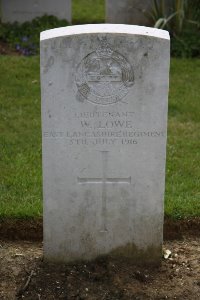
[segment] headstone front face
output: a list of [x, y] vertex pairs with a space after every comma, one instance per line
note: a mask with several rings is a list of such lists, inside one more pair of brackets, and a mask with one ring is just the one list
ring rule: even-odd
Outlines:
[[71, 0], [55, 0], [57, 1], [51, 0], [1, 0], [1, 16], [2, 22], [9, 22], [11, 23], [16, 21], [22, 23], [26, 21], [30, 21], [36, 17], [44, 15], [53, 15], [60, 19], [65, 19], [71, 23]]
[[152, 9], [153, 5], [153, 0], [106, 0], [106, 22], [109, 23], [128, 24], [143, 25], [147, 26], [148, 25], [152, 25], [149, 16], [148, 18], [148, 13], [150, 13]]
[[144, 27], [124, 25], [105, 25], [101, 24], [76, 26], [45, 31], [41, 35], [41, 77], [42, 101], [44, 216], [44, 254], [46, 259], [54, 261], [70, 261], [78, 259], [91, 259], [103, 254], [118, 254], [129, 257], [137, 263], [159, 263], [161, 256], [163, 221], [163, 200], [165, 176], [165, 167], [169, 58], [169, 34], [165, 31]]

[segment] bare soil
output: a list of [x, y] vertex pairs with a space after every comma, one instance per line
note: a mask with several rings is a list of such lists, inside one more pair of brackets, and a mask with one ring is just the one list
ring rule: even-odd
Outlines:
[[[21, 219], [7, 218], [5, 219], [0, 219], [0, 238], [3, 240], [20, 240], [39, 241], [43, 241], [43, 222], [42, 218], [33, 219], [27, 218], [29, 219]], [[196, 237], [200, 237], [200, 217], [195, 217], [197, 218], [188, 219], [174, 220], [170, 218], [165, 218], [164, 229], [164, 240], [168, 240], [181, 239], [186, 235], [194, 236]]]
[[92, 300], [123, 300], [136, 299], [140, 300], [145, 299], [176, 299], [185, 300], [200, 299], [200, 237], [185, 236], [182, 240], [165, 241], [164, 245], [164, 249], [169, 249], [172, 253], [171, 257], [162, 260], [162, 265], [158, 268], [147, 268], [137, 267], [133, 265], [128, 261], [107, 257], [103, 257], [91, 262], [84, 262], [65, 265], [59, 265], [43, 262], [42, 246], [42, 242], [18, 241], [0, 241], [0, 299], [4, 300], [21, 299], [28, 299], [35, 300], [50, 299], [81, 300], [85, 299]]

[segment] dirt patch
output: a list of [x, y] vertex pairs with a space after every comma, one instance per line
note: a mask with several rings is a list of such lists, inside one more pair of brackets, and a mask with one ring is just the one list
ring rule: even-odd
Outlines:
[[[1, 239], [10, 240], [14, 241], [15, 240], [43, 241], [43, 223], [42, 218], [38, 219], [15, 219], [4, 219], [0, 220], [0, 235]], [[200, 218], [187, 219], [181, 220], [173, 220], [169, 218], [165, 218], [164, 229], [164, 239], [167, 240], [182, 239], [185, 234], [192, 236], [200, 237]]]
[[43, 237], [43, 222], [41, 218], [39, 219], [14, 219], [10, 218], [12, 219], [4, 219], [0, 220], [0, 235], [1, 239], [10, 240], [14, 241], [15, 240], [23, 240], [38, 241], [42, 241]]
[[164, 239], [167, 240], [181, 239], [186, 235], [200, 237], [200, 217], [188, 218], [177, 220], [176, 220], [169, 218], [166, 217], [164, 223]]
[[[166, 218], [164, 228], [164, 238], [169, 241], [164, 243], [164, 248], [172, 250], [172, 256], [168, 259], [163, 259], [161, 267], [152, 269], [146, 269], [137, 267], [133, 265], [128, 261], [106, 257], [97, 259], [96, 261], [64, 265], [49, 264], [43, 262], [42, 251], [42, 219], [6, 219], [0, 221], [0, 235], [3, 240], [0, 244], [0, 299], [4, 300], [21, 299], [50, 299], [100, 300], [159, 299], [200, 299], [200, 218], [188, 219], [178, 221], [174, 221]], [[22, 239], [27, 241], [20, 241]]]
[[200, 299], [200, 238], [183, 237], [182, 241], [169, 241], [164, 243], [164, 248], [172, 250], [172, 256], [168, 259], [163, 259], [161, 267], [153, 269], [138, 268], [126, 261], [109, 258], [101, 258], [89, 263], [88, 262], [64, 265], [49, 264], [43, 262], [42, 253], [42, 244], [37, 242], [24, 242], [20, 241], [16, 242], [0, 242], [0, 299], [4, 300], [23, 299], [38, 300], [47, 299], [84, 300], [82, 299], [95, 300], [131, 300], [136, 299], [140, 300], [147, 299], [179, 299], [184, 300]]

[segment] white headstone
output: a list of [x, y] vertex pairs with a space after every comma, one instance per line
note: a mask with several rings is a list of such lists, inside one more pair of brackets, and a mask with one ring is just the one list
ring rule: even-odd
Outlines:
[[152, 28], [124, 25], [111, 25], [102, 24], [75, 26], [50, 30], [41, 33], [41, 67], [43, 155], [44, 219], [44, 254], [46, 259], [54, 261], [69, 261], [79, 259], [91, 259], [103, 254], [118, 254], [131, 257], [133, 261], [140, 263], [159, 263], [161, 256], [163, 224], [163, 200], [165, 177], [165, 167], [168, 95], [168, 81], [170, 52], [168, 32]]
[[30, 21], [35, 18], [44, 15], [53, 15], [60, 19], [65, 19], [69, 22], [71, 22], [71, 0], [55, 0], [57, 1], [51, 0], [1, 0], [1, 16], [2, 22], [9, 22], [11, 23], [16, 21], [22, 23], [26, 21]]

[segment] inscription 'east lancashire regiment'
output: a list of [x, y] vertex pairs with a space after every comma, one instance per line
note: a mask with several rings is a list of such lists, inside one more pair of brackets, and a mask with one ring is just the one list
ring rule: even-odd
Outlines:
[[75, 131], [71, 132], [67, 131], [66, 132], [60, 131], [45, 131], [43, 134], [44, 138], [71, 138], [84, 137], [88, 138], [105, 137], [109, 137], [107, 138], [113, 137], [117, 138], [126, 137], [141, 137], [139, 138], [148, 137], [155, 137], [153, 138], [161, 137], [165, 137], [165, 133], [162, 131], [129, 131], [131, 132], [125, 131], [91, 131], [93, 132], [87, 131], [82, 131], [84, 132], [79, 131]]
[[121, 145], [125, 146], [136, 145], [140, 142], [138, 138], [142, 138], [146, 137], [149, 138], [153, 138], [164, 137], [165, 133], [161, 131], [160, 132], [154, 131], [156, 132], [140, 132], [134, 131], [136, 132], [118, 131], [114, 132], [110, 131], [98, 131], [88, 132], [90, 131], [79, 132], [73, 131], [75, 132], [50, 131], [48, 132], [44, 132], [44, 138], [57, 139], [65, 139], [66, 145], [70, 146], [75, 145], [95, 146], [96, 145], [110, 145], [114, 146]]

